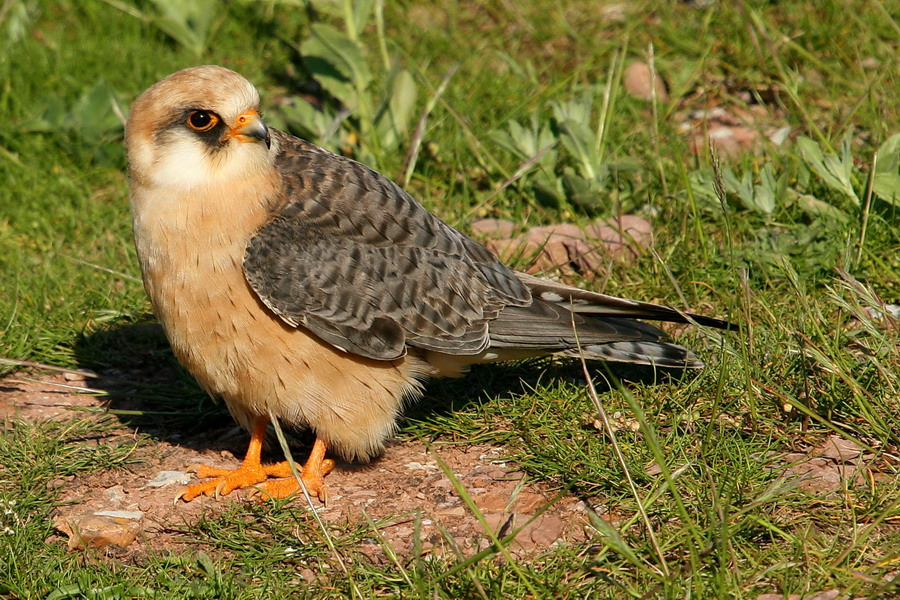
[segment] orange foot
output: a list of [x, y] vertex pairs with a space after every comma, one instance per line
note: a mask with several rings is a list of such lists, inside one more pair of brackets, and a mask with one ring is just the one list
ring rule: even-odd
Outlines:
[[[300, 477], [306, 490], [311, 497], [316, 497], [323, 502], [327, 502], [327, 488], [323, 478], [334, 469], [334, 461], [330, 459], [324, 459], [326, 444], [317, 438], [309, 457], [305, 465], [300, 473]], [[271, 466], [279, 469], [279, 473], [271, 476], [287, 478], [268, 480], [257, 487], [264, 498], [285, 498], [300, 490], [300, 485], [296, 478], [292, 475], [289, 464], [285, 461]]]
[[[247, 454], [241, 466], [235, 470], [221, 469], [202, 465], [195, 471], [199, 478], [213, 477], [214, 479], [187, 487], [180, 496], [186, 501], [190, 501], [200, 495], [218, 496], [228, 494], [234, 490], [254, 486], [267, 498], [284, 498], [297, 491], [300, 486], [293, 476], [289, 465], [286, 461], [270, 465], [262, 465], [260, 459], [263, 438], [269, 421], [267, 417], [259, 417], [254, 422]], [[317, 497], [324, 502], [327, 496], [327, 490], [323, 478], [334, 468], [334, 461], [324, 458], [326, 447], [325, 442], [317, 438], [309, 458], [301, 473], [301, 478], [309, 494]], [[272, 477], [285, 479], [268, 480]]]

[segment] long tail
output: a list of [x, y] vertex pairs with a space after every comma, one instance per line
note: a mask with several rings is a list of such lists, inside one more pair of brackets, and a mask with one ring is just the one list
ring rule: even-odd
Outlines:
[[505, 350], [530, 350], [549, 354], [578, 355], [580, 347], [586, 358], [676, 368], [698, 368], [704, 365], [691, 351], [679, 345], [667, 342], [665, 331], [634, 318], [674, 322], [690, 322], [723, 329], [734, 329], [734, 325], [722, 320], [681, 312], [670, 307], [620, 298], [582, 290], [518, 272], [519, 279], [532, 291], [534, 302], [528, 307], [506, 307], [490, 325], [490, 346], [502, 355]]

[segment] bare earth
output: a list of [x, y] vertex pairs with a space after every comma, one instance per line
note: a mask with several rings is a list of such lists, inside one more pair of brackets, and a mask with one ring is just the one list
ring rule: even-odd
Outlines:
[[[365, 524], [367, 517], [377, 524], [378, 533], [401, 559], [412, 555], [417, 521], [423, 553], [453, 552], [441, 527], [467, 557], [490, 545], [490, 537], [438, 464], [435, 455], [445, 462], [475, 503], [490, 528], [501, 538], [527, 523], [510, 548], [517, 555], [536, 555], [556, 544], [582, 544], [591, 536], [587, 502], [524, 480], [516, 465], [502, 458], [509, 452], [500, 445], [435, 443], [429, 449], [422, 442], [406, 441], [391, 443], [382, 458], [365, 467], [342, 464], [327, 478], [330, 496], [327, 507], [316, 501], [312, 505], [322, 520], [339, 531]], [[188, 530], [202, 518], [222, 512], [239, 502], [253, 502], [244, 491], [219, 499], [202, 497], [188, 503], [175, 499], [183, 485], [194, 479], [188, 468], [199, 463], [232, 468], [238, 466], [249, 437], [226, 418], [218, 418], [188, 434], [175, 425], [157, 431], [146, 426], [140, 439], [124, 417], [110, 430], [82, 443], [135, 446], [126, 467], [61, 478], [50, 482], [62, 496], [54, 524], [59, 532], [46, 541], [53, 544], [67, 544], [74, 552], [86, 546], [100, 548], [114, 560], [138, 560], [146, 553], [202, 550], [202, 545]], [[24, 372], [0, 379], [0, 418], [8, 429], [18, 423], [79, 418], [108, 420], [102, 410], [110, 400], [78, 392], [78, 388], [105, 387], [99, 381], [73, 373], [44, 374]], [[864, 486], [867, 480], [886, 477], [874, 456], [852, 442], [834, 435], [791, 454], [772, 456], [772, 466], [808, 492], [824, 498], [841, 492], [847, 486]], [[137, 359], [138, 369], [127, 374], [110, 369], [108, 376], [150, 384], [172, 378], [174, 373]], [[388, 560], [380, 544], [368, 543], [359, 548], [375, 562]], [[154, 409], [125, 395], [111, 405], [117, 409]], [[306, 500], [300, 496], [291, 502], [308, 519], [314, 518]], [[268, 460], [281, 460], [280, 453], [269, 452]], [[834, 597], [829, 589], [821, 600]], [[613, 514], [601, 518], [619, 520]]]
[[[379, 524], [379, 532], [401, 557], [411, 552], [415, 520], [419, 518], [424, 549], [439, 552], [451, 551], [438, 527], [446, 529], [464, 554], [471, 555], [490, 544], [488, 533], [466, 505], [434, 458], [435, 453], [446, 463], [475, 502], [490, 527], [502, 537], [540, 513], [517, 537], [512, 550], [518, 553], [539, 552], [553, 544], [585, 540], [588, 520], [586, 504], [575, 497], [563, 496], [544, 512], [540, 512], [557, 493], [524, 480], [515, 465], [503, 460], [504, 448], [485, 445], [433, 444], [429, 450], [422, 442], [392, 442], [382, 458], [366, 466], [340, 464], [328, 478], [329, 492], [328, 505], [312, 502], [324, 522], [342, 526], [365, 521], [366, 515]], [[189, 503], [174, 500], [186, 481], [197, 481], [187, 468], [200, 463], [232, 468], [239, 465], [247, 436], [235, 426], [225, 425], [220, 429], [173, 441], [164, 439], [137, 446], [128, 467], [63, 478], [50, 483], [60, 488], [62, 502], [55, 522], [60, 535], [49, 538], [49, 543], [67, 543], [74, 549], [86, 545], [104, 548], [122, 557], [130, 554], [191, 547], [192, 543], [183, 528], [198, 521], [205, 514], [221, 511], [232, 503], [253, 501], [237, 492], [220, 499], [201, 497]], [[9, 425], [16, 420], [41, 421], [51, 419], [100, 418], [103, 413], [83, 412], [87, 408], [104, 406], [106, 400], [70, 389], [90, 386], [92, 382], [72, 373], [45, 375], [22, 373], [0, 380], [0, 417]], [[99, 443], [110, 444], [134, 444], [134, 433], [124, 423]], [[305, 497], [293, 500], [294, 506], [308, 506]], [[269, 460], [281, 459], [273, 451]]]

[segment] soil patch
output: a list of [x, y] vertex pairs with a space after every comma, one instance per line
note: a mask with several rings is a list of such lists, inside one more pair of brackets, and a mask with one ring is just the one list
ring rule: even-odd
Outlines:
[[[440, 553], [450, 550], [443, 528], [463, 553], [469, 556], [490, 544], [489, 536], [439, 465], [435, 455], [447, 465], [478, 507], [488, 525], [501, 537], [526, 524], [511, 548], [516, 554], [539, 552], [555, 544], [586, 540], [587, 505], [570, 495], [559, 498], [553, 490], [526, 480], [517, 466], [504, 458], [507, 452], [503, 447], [480, 444], [434, 444], [430, 448], [417, 441], [397, 441], [390, 444], [381, 458], [366, 466], [341, 463], [327, 479], [329, 489], [328, 505], [314, 502], [315, 510], [326, 523], [342, 526], [365, 523], [367, 517], [379, 524], [379, 533], [402, 557], [413, 550], [414, 529], [418, 526], [422, 549]], [[100, 547], [120, 556], [188, 547], [193, 543], [183, 531], [205, 516], [223, 511], [236, 502], [251, 502], [246, 493], [237, 492], [221, 499], [202, 497], [188, 503], [175, 499], [185, 483], [197, 481], [187, 467], [201, 463], [230, 468], [238, 466], [248, 436], [234, 425], [213, 423], [214, 429], [171, 440], [160, 439], [140, 444], [133, 453], [134, 462], [121, 468], [61, 478], [50, 483], [59, 488], [61, 503], [55, 524], [61, 533], [50, 538], [51, 543], [68, 543], [71, 548]], [[105, 400], [85, 393], [92, 380], [75, 372], [36, 376], [22, 373], [0, 380], [0, 416], [8, 422], [17, 419], [31, 421], [70, 419], [81, 411], [88, 418], [101, 418]], [[135, 432], [124, 423], [105, 443], [133, 443]], [[293, 500], [294, 506], [307, 506], [303, 497]], [[269, 452], [269, 460], [280, 460], [278, 453]], [[371, 551], [382, 552], [376, 543]]]

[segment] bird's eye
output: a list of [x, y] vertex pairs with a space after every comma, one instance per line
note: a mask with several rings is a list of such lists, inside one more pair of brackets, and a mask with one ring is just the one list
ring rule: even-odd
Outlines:
[[219, 121], [219, 117], [213, 113], [201, 110], [191, 111], [187, 118], [187, 125], [192, 129], [199, 132], [203, 132], [208, 131], [214, 127]]

